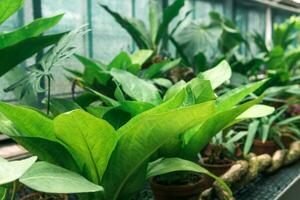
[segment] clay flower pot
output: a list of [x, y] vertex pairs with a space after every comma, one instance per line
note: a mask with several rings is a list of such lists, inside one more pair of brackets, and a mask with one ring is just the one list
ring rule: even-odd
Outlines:
[[156, 177], [150, 179], [150, 185], [153, 192], [156, 200], [198, 200], [201, 193], [205, 190], [201, 187], [203, 179], [199, 174], [199, 180], [196, 182], [183, 185], [165, 185], [161, 184], [156, 181]]
[[[208, 158], [203, 158], [199, 163], [199, 164], [212, 173], [217, 176], [221, 176], [225, 173], [233, 166], [235, 162], [232, 160], [226, 159], [226, 162], [223, 164], [210, 164], [206, 161], [208, 161]], [[204, 179], [202, 183], [202, 187], [205, 189], [207, 189], [211, 187], [214, 181], [214, 179], [206, 175], [205, 174], [203, 179]]]
[[276, 142], [271, 140], [264, 143], [262, 141], [255, 139], [252, 148], [252, 152], [256, 154], [256, 155], [267, 154], [271, 155], [272, 156], [275, 152], [275, 151], [279, 149], [279, 147], [276, 143]]
[[281, 138], [281, 140], [286, 149], [288, 149], [290, 146], [295, 140], [290, 137], [287, 135], [283, 135]]

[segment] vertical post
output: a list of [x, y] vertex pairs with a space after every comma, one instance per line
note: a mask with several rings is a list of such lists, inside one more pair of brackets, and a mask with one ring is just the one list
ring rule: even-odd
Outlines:
[[234, 19], [233, 11], [234, 9], [234, 0], [225, 0], [224, 3], [224, 13], [226, 17], [232, 20]]
[[265, 20], [265, 24], [266, 28], [265, 33], [265, 39], [267, 47], [270, 47], [272, 40], [272, 10], [270, 6], [269, 5], [266, 9]]
[[[33, 10], [33, 18], [36, 19], [41, 18], [42, 16], [42, 7], [41, 0], [32, 0]], [[38, 106], [41, 107], [43, 106], [42, 103], [41, 103], [45, 96], [45, 93], [43, 92], [37, 94]], [[37, 63], [41, 60], [43, 56], [43, 52], [39, 52], [36, 57], [36, 63]], [[45, 88], [45, 80], [44, 80], [42, 81], [41, 82], [41, 87]]]
[[[168, 39], [166, 36], [164, 39], [163, 37], [162, 47], [164, 47], [167, 51], [168, 49]], [[168, 7], [169, 1], [167, 0], [162, 0], [162, 11]]]
[[[132, 18], [136, 17], [136, 1], [135, 0], [131, 0], [131, 9], [132, 7], [131, 12], [131, 16]], [[132, 41], [131, 48], [131, 49], [133, 53], [136, 49], [136, 43], [135, 45], [134, 41]]]
[[88, 53], [90, 58], [93, 58], [94, 56], [94, 51], [93, 53], [94, 48], [93, 39], [93, 21], [92, 23], [93, 12], [92, 7], [93, 9], [92, 2], [94, 0], [87, 0], [87, 17], [88, 27], [90, 30], [88, 33], [87, 37], [88, 41]]

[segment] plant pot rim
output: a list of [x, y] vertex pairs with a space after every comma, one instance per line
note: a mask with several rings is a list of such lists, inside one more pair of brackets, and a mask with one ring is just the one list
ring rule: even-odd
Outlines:
[[149, 180], [152, 189], [157, 190], [174, 191], [179, 191], [186, 190], [190, 188], [196, 188], [201, 186], [203, 181], [204, 181], [203, 177], [200, 174], [196, 173], [195, 173], [199, 178], [200, 179], [196, 182], [182, 185], [166, 185], [158, 183], [157, 182], [155, 179], [157, 176], [150, 178], [150, 182]]
[[205, 157], [203, 158], [199, 161], [200, 165], [201, 165], [206, 168], [227, 168], [233, 166], [236, 161], [229, 159], [225, 159], [227, 160], [231, 163], [223, 164], [209, 164], [204, 161], [207, 161], [208, 159], [208, 157]]
[[264, 142], [260, 141], [262, 140], [256, 139], [255, 139], [253, 143], [253, 145], [260, 146], [266, 146], [264, 147], [269, 146], [277, 146], [276, 142], [272, 140], [268, 140]]

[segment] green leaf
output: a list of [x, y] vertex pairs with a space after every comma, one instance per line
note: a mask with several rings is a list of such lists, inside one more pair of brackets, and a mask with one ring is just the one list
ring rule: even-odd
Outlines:
[[184, 158], [187, 158], [193, 160], [196, 158], [198, 153], [205, 147], [211, 139], [213, 137], [219, 132], [225, 128], [237, 117], [251, 107], [261, 101], [263, 97], [258, 98], [243, 104], [221, 112], [218, 112], [201, 124], [195, 127], [184, 134], [184, 139], [183, 152]]
[[73, 110], [77, 109], [81, 109], [81, 108], [78, 104], [73, 101], [68, 100], [64, 99], [62, 99], [54, 98], [50, 100], [50, 110], [53, 115], [56, 116], [63, 113]]
[[12, 32], [1, 34], [0, 43], [0, 49], [10, 46], [14, 45], [24, 40], [29, 38], [36, 37], [43, 33], [49, 29], [54, 26], [62, 19], [63, 15], [58, 15], [53, 17], [47, 18], [41, 18], [36, 20], [28, 25], [21, 28]]
[[7, 189], [3, 187], [0, 187], [0, 200], [6, 200]]
[[[10, 123], [12, 122], [14, 128], [20, 132], [15, 135], [12, 136], [38, 137], [53, 141], [57, 141], [55, 135], [53, 128], [52, 122], [49, 118], [42, 114], [38, 113], [38, 112], [28, 108], [23, 107], [0, 102], [0, 113], [1, 113], [7, 118], [6, 120], [2, 118], [3, 119], [2, 123], [5, 124], [11, 125]], [[43, 130], [43, 132], [40, 131]]]
[[238, 103], [247, 96], [255, 91], [261, 87], [266, 81], [267, 80], [263, 80], [258, 82], [239, 87], [228, 92], [221, 96], [217, 99], [217, 103], [218, 111], [223, 111], [229, 109]]
[[119, 105], [119, 102], [109, 97], [102, 94], [101, 93], [94, 90], [90, 88], [86, 88], [88, 87], [84, 88], [87, 90], [98, 97], [99, 97], [100, 100], [104, 102], [107, 106], [111, 106], [114, 107]]
[[153, 53], [153, 51], [151, 50], [139, 50], [137, 51], [133, 54], [130, 56], [132, 64], [138, 64], [140, 70], [140, 66], [141, 66], [150, 58]]
[[[9, 136], [26, 149], [33, 154], [38, 156], [40, 160], [45, 160], [54, 164], [57, 164], [71, 170], [78, 171], [82, 166], [75, 162], [73, 158], [65, 146], [57, 141], [57, 138], [53, 139], [53, 134], [52, 121], [50, 124], [48, 118], [44, 118], [41, 114], [35, 111], [20, 107], [13, 106], [9, 107], [0, 107], [0, 132]], [[6, 118], [2, 113], [8, 112], [7, 111], [11, 114]], [[44, 137], [51, 134], [50, 138]], [[23, 126], [23, 121], [25, 122], [26, 126]], [[28, 115], [29, 119], [26, 118]], [[16, 113], [20, 113], [19, 115]]]
[[221, 85], [225, 82], [229, 80], [230, 80], [232, 73], [231, 68], [227, 61], [224, 60], [221, 62], [215, 67], [202, 73], [200, 73], [200, 77], [206, 80], [210, 80], [213, 89], [215, 89]]
[[300, 115], [292, 117], [291, 117], [281, 121], [277, 123], [277, 125], [282, 126], [283, 125], [287, 125], [295, 122], [300, 121]]
[[198, 164], [195, 163], [190, 161], [178, 158], [162, 158], [164, 159], [160, 159], [153, 162], [148, 165], [147, 174], [147, 179], [151, 177], [157, 176], [173, 172], [180, 171], [188, 171], [195, 172], [208, 175], [214, 179], [225, 189], [228, 194], [232, 195], [232, 193], [230, 189], [223, 180], [213, 174]]
[[72, 193], [82, 193], [103, 191], [103, 188], [90, 182], [80, 175], [55, 165], [44, 162], [37, 162], [20, 178], [20, 182], [32, 189], [36, 191], [48, 193], [65, 193], [63, 194]]
[[159, 24], [159, 5], [157, 1], [155, 0], [150, 0], [149, 3], [149, 19], [150, 25], [151, 39], [152, 43], [155, 43], [155, 40], [157, 36]]
[[243, 154], [246, 155], [248, 154], [252, 146], [253, 142], [255, 138], [256, 133], [257, 133], [259, 122], [260, 121], [256, 120], [254, 121], [249, 125], [248, 129], [248, 133], [244, 146], [243, 150]]
[[115, 69], [111, 69], [111, 74], [114, 78], [121, 86], [124, 92], [129, 96], [135, 100], [145, 102], [151, 103], [155, 105], [159, 104], [161, 102], [161, 98], [158, 90], [154, 85], [139, 78], [128, 72], [121, 70]]
[[174, 109], [170, 111], [160, 112], [164, 108], [160, 107], [161, 110], [149, 111], [137, 116], [131, 120], [125, 125], [118, 130], [119, 140], [110, 160], [107, 171], [105, 173], [103, 180], [106, 198], [114, 200], [128, 197], [142, 187], [143, 187], [148, 159], [164, 144], [171, 138], [202, 122], [204, 118], [211, 114], [214, 107], [214, 101], [184, 108]]
[[158, 45], [162, 38], [166, 35], [168, 31], [168, 27], [169, 25], [173, 20], [179, 13], [180, 9], [184, 6], [185, 0], [175, 0], [174, 3], [169, 6], [165, 9], [164, 9], [163, 13], [163, 17], [162, 22], [159, 26], [156, 38], [155, 39], [155, 44]]
[[0, 185], [7, 184], [19, 179], [35, 162], [37, 159], [37, 157], [29, 157], [31, 158], [24, 159], [24, 160], [8, 162], [1, 162], [0, 169]]
[[102, 85], [106, 85], [107, 83], [111, 78], [110, 74], [104, 71], [105, 70], [105, 66], [102, 65], [96, 61], [85, 57], [80, 55], [75, 55], [75, 56], [83, 65], [85, 67], [82, 79], [88, 84], [91, 85], [96, 81]]
[[246, 111], [236, 118], [237, 120], [242, 119], [258, 118], [265, 117], [274, 113], [275, 109], [275, 108], [270, 106], [264, 105], [255, 105], [250, 108], [246, 110]]
[[[53, 44], [57, 42], [64, 34], [58, 34], [54, 35], [44, 36], [39, 36], [27, 39], [20, 42], [14, 45], [1, 49], [0, 50], [0, 61], [1, 59], [0, 68], [0, 76], [1, 76], [10, 70], [23, 61], [30, 57], [36, 53]], [[11, 59], [11, 55], [14, 55], [14, 59]]]
[[130, 65], [132, 64], [130, 56], [125, 52], [120, 52], [111, 62], [108, 66], [108, 68], [109, 70], [114, 68], [119, 69], [125, 69]]
[[127, 112], [122, 110], [119, 108], [115, 108], [108, 111], [103, 115], [102, 119], [106, 120], [106, 121], [116, 129], [118, 129], [131, 119], [131, 114]]
[[142, 22], [136, 20], [130, 19], [128, 19], [113, 11], [106, 6], [101, 4], [99, 5], [106, 10], [126, 31], [130, 34], [133, 39], [137, 44], [137, 46], [141, 49], [150, 49], [151, 47], [151, 40], [148, 34], [145, 30], [144, 25], [143, 27]]
[[24, 0], [13, 0], [15, 1], [7, 0], [1, 0], [0, 5], [0, 25], [7, 19], [21, 8], [24, 2]]
[[142, 77], [148, 79], [150, 79], [156, 76], [164, 73], [177, 66], [181, 61], [181, 59], [177, 59], [173, 61], [168, 61], [168, 60], [158, 63], [152, 65], [144, 71]]
[[112, 126], [105, 121], [97, 118], [81, 110], [76, 110], [60, 115], [54, 119], [54, 127], [57, 138], [66, 144], [69, 148], [72, 154], [76, 159], [81, 161], [86, 167], [84, 173], [86, 177], [94, 183], [99, 184], [101, 180], [103, 174], [106, 168], [111, 154], [114, 148], [116, 143], [117, 137], [116, 133]]
[[119, 108], [129, 113], [133, 116], [137, 115], [146, 111], [154, 107], [154, 105], [149, 103], [136, 101], [123, 101], [125, 102], [121, 102], [121, 104]]
[[86, 110], [91, 114], [99, 118], [102, 118], [105, 113], [112, 109], [113, 109], [113, 107], [103, 106], [98, 105], [96, 106], [90, 106], [86, 107]]
[[171, 87], [169, 88], [165, 94], [164, 99], [164, 101], [166, 101], [172, 98], [181, 91], [182, 91], [182, 89], [186, 87], [187, 83], [183, 80], [180, 80], [180, 81], [176, 83]]

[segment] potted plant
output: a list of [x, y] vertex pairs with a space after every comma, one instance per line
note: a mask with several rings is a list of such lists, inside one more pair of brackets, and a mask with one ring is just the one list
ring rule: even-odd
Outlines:
[[[229, 130], [225, 135], [222, 131], [214, 137], [202, 152], [200, 160], [200, 165], [204, 167], [210, 171], [217, 176], [221, 176], [229, 170], [235, 163], [237, 159], [241, 158], [242, 154], [241, 150], [240, 145], [247, 134], [246, 130], [238, 132], [233, 130]], [[206, 181], [205, 182], [205, 188], [208, 188], [212, 186], [213, 180], [208, 177], [205, 177]]]
[[[62, 114], [53, 119], [49, 119], [48, 117], [41, 113], [32, 109], [8, 104], [4, 103], [0, 103], [0, 109], [1, 117], [0, 130], [18, 142], [32, 153], [39, 156], [40, 159], [53, 163], [79, 173], [95, 184], [104, 186], [104, 192], [100, 192], [92, 194], [86, 194], [85, 197], [92, 199], [112, 199], [129, 198], [142, 188], [143, 188], [149, 160], [154, 153], [172, 137], [200, 123], [209, 115], [212, 114], [214, 105], [211, 101], [186, 107], [180, 107], [186, 98], [186, 89], [182, 91], [166, 102], [133, 118], [126, 124], [116, 131], [110, 124], [103, 120], [95, 117], [81, 110], [76, 110]], [[170, 172], [173, 168], [168, 168], [164, 169], [163, 164], [157, 168], [162, 169], [158, 175]], [[185, 165], [181, 165], [180, 169], [176, 168], [176, 170], [191, 170]], [[201, 169], [203, 173], [207, 172], [197, 165], [197, 170]]]
[[265, 117], [260, 120], [256, 120], [252, 122], [249, 126], [248, 131], [249, 133], [246, 140], [244, 148], [244, 154], [248, 153], [252, 146], [252, 151], [258, 155], [266, 153], [271, 155], [280, 148], [288, 148], [291, 141], [288, 139], [298, 140], [299, 136], [299, 128], [294, 124], [300, 120], [299, 116], [287, 118], [286, 115], [286, 111], [289, 106], [285, 105], [279, 108], [278, 108], [276, 113], [268, 117]]

